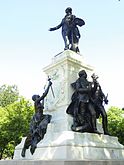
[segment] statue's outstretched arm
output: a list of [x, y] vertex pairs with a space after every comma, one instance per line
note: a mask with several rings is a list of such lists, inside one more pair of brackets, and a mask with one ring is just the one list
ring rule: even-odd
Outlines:
[[62, 21], [60, 24], [55, 27], [49, 29], [49, 31], [53, 31], [59, 29], [61, 26], [62, 28]]

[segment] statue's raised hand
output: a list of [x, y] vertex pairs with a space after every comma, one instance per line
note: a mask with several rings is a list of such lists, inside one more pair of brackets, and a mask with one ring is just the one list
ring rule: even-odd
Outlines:
[[56, 29], [52, 28], [49, 28], [49, 31], [54, 31]]

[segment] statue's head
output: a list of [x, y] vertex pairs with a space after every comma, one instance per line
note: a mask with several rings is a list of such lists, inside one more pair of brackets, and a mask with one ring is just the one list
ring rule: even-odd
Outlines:
[[72, 14], [72, 9], [73, 8], [70, 7], [66, 8], [65, 12], [67, 13], [65, 14]]
[[37, 101], [35, 100], [37, 99], [41, 96], [37, 95], [33, 95], [32, 98], [33, 101]]
[[81, 70], [79, 73], [79, 77], [80, 77], [84, 76], [82, 77], [87, 78], [87, 74], [85, 70]]

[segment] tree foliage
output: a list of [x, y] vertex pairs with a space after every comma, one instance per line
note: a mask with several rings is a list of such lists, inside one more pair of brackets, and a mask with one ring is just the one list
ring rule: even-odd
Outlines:
[[124, 110], [121, 109], [116, 107], [110, 107], [110, 108], [107, 113], [108, 117], [108, 126], [110, 134], [114, 136], [118, 137], [119, 142], [124, 145]]
[[[22, 137], [27, 135], [29, 129], [29, 125], [31, 117], [33, 113], [33, 107], [31, 103], [27, 100], [22, 97], [20, 97], [18, 93], [18, 89], [13, 86], [4, 86], [4, 89], [2, 86], [0, 93], [1, 104], [0, 111], [0, 159], [4, 158], [9, 157], [11, 158], [13, 155], [15, 146], [19, 143], [20, 143]], [[11, 95], [12, 93], [12, 97]], [[5, 102], [4, 100], [5, 98]]]
[[4, 85], [0, 87], [0, 106], [4, 107], [18, 100], [19, 94], [18, 89], [16, 85]]

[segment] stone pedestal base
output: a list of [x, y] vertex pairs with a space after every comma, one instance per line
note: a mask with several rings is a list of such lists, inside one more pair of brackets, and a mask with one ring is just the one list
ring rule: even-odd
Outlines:
[[38, 143], [37, 148], [34, 154], [32, 156], [29, 149], [26, 152], [26, 157], [24, 158], [21, 157], [21, 153], [24, 141], [24, 139], [21, 144], [17, 146], [15, 150], [14, 159], [20, 159], [47, 160], [114, 160], [112, 159], [119, 160], [124, 160], [124, 147], [119, 143], [117, 138], [115, 137], [110, 136], [106, 135], [102, 135], [86, 133], [80, 133], [69, 131], [63, 131], [62, 134], [54, 133], [53, 133], [51, 137], [47, 137], [47, 135], [42, 141]]
[[6, 161], [0, 161], [0, 165], [124, 165], [124, 161], [120, 160], [106, 160], [108, 161], [104, 160], [99, 161], [95, 160], [97, 161], [86, 160], [80, 161], [76, 160], [72, 161], [49, 161], [33, 160], [28, 161], [30, 160], [6, 160], [8, 161], [4, 160]]

